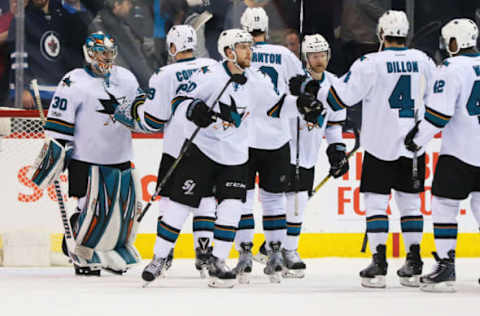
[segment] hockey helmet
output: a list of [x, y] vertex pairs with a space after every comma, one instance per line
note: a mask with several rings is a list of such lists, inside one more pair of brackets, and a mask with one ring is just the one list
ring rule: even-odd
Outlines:
[[83, 51], [86, 62], [94, 67], [96, 71], [104, 75], [110, 72], [114, 61], [117, 55], [117, 46], [114, 38], [109, 35], [102, 32], [97, 32], [89, 35], [86, 40], [83, 46]]
[[308, 64], [307, 53], [323, 52], [327, 52], [328, 56], [328, 61], [330, 58], [330, 49], [329, 44], [323, 36], [319, 34], [314, 34], [312, 35], [305, 35], [305, 36], [302, 43], [302, 53], [304, 58], [307, 62]]
[[263, 8], [259, 7], [255, 7], [251, 8], [249, 6], [244, 12], [241, 17], [240, 22], [244, 30], [250, 33], [254, 31], [258, 31], [265, 32], [268, 36], [268, 28], [269, 20], [268, 16]]
[[406, 14], [402, 11], [388, 10], [379, 18], [377, 28], [377, 36], [382, 44], [386, 36], [399, 37], [407, 37], [409, 30], [409, 22]]
[[[197, 44], [197, 35], [195, 31], [192, 26], [188, 25], [176, 25], [172, 26], [167, 35], [166, 40], [167, 44], [167, 48], [169, 55], [174, 56], [178, 53], [189, 50], [194, 50]], [[171, 44], [175, 44], [176, 51], [174, 55], [170, 50]]]
[[[454, 19], [446, 24], [441, 30], [441, 48], [445, 47], [447, 51], [450, 55], [455, 55], [462, 49], [468, 48], [476, 46], [478, 35], [478, 28], [474, 21], [466, 18], [461, 18], [457, 19]], [[457, 47], [456, 51], [450, 51], [449, 43], [453, 39], [455, 39], [457, 43]]]
[[[235, 46], [240, 43], [248, 43], [252, 44], [253, 40], [251, 35], [247, 31], [240, 29], [230, 29], [222, 32], [218, 39], [218, 53], [222, 56], [224, 60], [232, 61], [234, 63], [238, 66], [237, 61], [237, 56], [235, 52]], [[232, 50], [234, 57], [233, 59], [228, 58], [225, 51], [226, 48], [230, 48]]]

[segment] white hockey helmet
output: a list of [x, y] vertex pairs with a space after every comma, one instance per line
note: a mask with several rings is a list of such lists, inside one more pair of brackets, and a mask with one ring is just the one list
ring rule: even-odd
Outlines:
[[[235, 51], [235, 46], [240, 43], [248, 43], [252, 44], [253, 42], [252, 36], [247, 31], [240, 29], [230, 29], [222, 32], [219, 37], [217, 45], [219, 54], [223, 57], [224, 60], [233, 61], [238, 67], [237, 61], [237, 57]], [[230, 48], [234, 55], [234, 59], [229, 59], [225, 52], [225, 51], [226, 48]]]
[[[188, 25], [173, 25], [169, 31], [166, 38], [168, 54], [174, 57], [177, 53], [189, 50], [195, 50], [197, 43], [197, 35], [195, 31], [192, 26]], [[175, 54], [172, 54], [170, 48], [172, 43], [175, 45], [176, 50]]]
[[[461, 18], [457, 19], [454, 19], [446, 24], [441, 30], [441, 41], [450, 55], [455, 55], [462, 49], [468, 48], [476, 46], [478, 35], [478, 28], [474, 21], [466, 18]], [[451, 39], [455, 39], [457, 43], [457, 51], [450, 51], [449, 42], [450, 44]]]
[[302, 43], [302, 53], [304, 58], [307, 62], [308, 64], [307, 53], [322, 52], [327, 52], [328, 56], [328, 61], [330, 58], [330, 49], [329, 44], [323, 36], [319, 34], [315, 34], [311, 35], [305, 35], [305, 36]]
[[377, 28], [377, 36], [382, 44], [386, 36], [399, 37], [407, 37], [409, 30], [409, 22], [406, 14], [402, 11], [388, 10], [379, 18]]
[[254, 7], [252, 8], [248, 7], [244, 12], [241, 17], [240, 22], [244, 30], [250, 33], [256, 30], [263, 32], [268, 36], [268, 30], [269, 20], [268, 16], [263, 8], [259, 7]]

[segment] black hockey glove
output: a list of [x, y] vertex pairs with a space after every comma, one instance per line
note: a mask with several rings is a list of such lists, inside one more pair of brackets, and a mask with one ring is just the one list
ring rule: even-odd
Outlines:
[[208, 107], [201, 99], [194, 99], [189, 105], [187, 109], [186, 115], [188, 120], [192, 121], [194, 123], [198, 126], [202, 128], [208, 127], [212, 122], [215, 122], [215, 119]]
[[334, 178], [338, 178], [342, 176], [349, 171], [349, 165], [348, 161], [346, 157], [346, 148], [345, 144], [341, 143], [334, 143], [329, 145], [326, 152], [330, 163], [330, 168], [329, 175], [333, 176]]
[[298, 111], [303, 115], [305, 121], [315, 124], [317, 124], [320, 116], [324, 115], [325, 109], [322, 103], [313, 96], [309, 94], [301, 94], [297, 99], [297, 103], [296, 101]]
[[405, 138], [404, 143], [407, 149], [408, 150], [412, 152], [416, 152], [421, 149], [421, 146], [419, 146], [414, 142], [414, 138], [418, 132], [419, 130], [418, 126], [420, 123], [420, 121], [416, 122], [414, 127], [409, 131]]
[[318, 82], [318, 81], [312, 79], [305, 75], [299, 75], [292, 77], [289, 81], [289, 85], [290, 93], [295, 96], [299, 96], [302, 94], [308, 93], [313, 95], [316, 96], [318, 92], [320, 86]]

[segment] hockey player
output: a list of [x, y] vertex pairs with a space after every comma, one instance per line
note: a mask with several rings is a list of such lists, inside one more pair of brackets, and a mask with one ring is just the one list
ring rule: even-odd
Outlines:
[[[336, 111], [327, 109], [325, 116], [315, 124], [310, 123], [302, 119], [300, 120], [299, 151], [299, 182], [296, 188], [296, 172], [295, 168], [296, 160], [297, 139], [296, 134], [297, 119], [290, 119], [290, 129], [291, 133], [290, 148], [291, 152], [290, 163], [290, 184], [286, 195], [287, 203], [287, 235], [282, 252], [285, 268], [283, 276], [300, 278], [304, 276], [306, 265], [301, 259], [297, 251], [299, 238], [304, 217], [304, 213], [309, 196], [312, 191], [315, 171], [315, 165], [318, 160], [318, 155], [324, 135], [329, 145], [326, 152], [331, 166], [330, 173], [334, 178], [342, 177], [349, 169], [349, 165], [346, 159], [345, 148], [342, 138], [342, 126], [346, 118], [346, 110]], [[328, 42], [319, 34], [305, 36], [302, 45], [302, 52], [310, 79], [308, 86], [313, 88], [312, 94], [316, 94], [318, 89], [324, 89], [328, 91], [333, 80], [338, 80], [335, 76], [326, 70], [330, 57], [330, 50]], [[300, 75], [290, 79], [290, 92], [294, 95], [301, 95], [301, 84], [305, 77]]]
[[423, 150], [419, 151], [418, 170], [419, 186], [415, 186], [412, 177], [412, 154], [402, 146], [404, 135], [415, 125], [414, 116], [415, 108], [423, 114], [423, 95], [420, 95], [422, 76], [429, 84], [435, 67], [431, 59], [421, 51], [406, 48], [406, 42], [409, 26], [406, 14], [401, 11], [388, 11], [380, 17], [377, 28], [377, 33], [382, 51], [364, 56], [356, 61], [342, 79], [334, 82], [327, 95], [323, 93], [320, 100], [325, 100], [336, 111], [363, 100], [363, 116], [361, 128], [361, 143], [365, 151], [363, 162], [360, 189], [365, 200], [367, 234], [374, 261], [365, 269], [360, 272], [363, 287], [386, 287], [384, 276], [387, 272], [386, 249], [386, 241], [388, 233], [388, 217], [386, 213], [392, 188], [395, 193], [395, 199], [401, 215], [401, 226], [407, 255], [406, 264], [397, 271], [401, 284], [407, 286], [419, 286], [418, 278], [422, 271], [423, 262], [420, 257], [420, 245], [423, 229], [423, 219], [420, 209], [420, 200], [419, 193], [424, 191], [425, 157]]
[[[161, 274], [168, 254], [176, 240], [183, 224], [191, 209], [199, 206], [201, 198], [210, 194], [215, 185], [215, 196], [218, 200], [217, 215], [214, 232], [214, 247], [209, 261], [210, 287], [232, 287], [236, 275], [226, 267], [225, 261], [230, 251], [241, 215], [242, 203], [246, 197], [246, 186], [248, 151], [248, 117], [266, 115], [284, 117], [296, 116], [299, 111], [314, 118], [323, 111], [323, 107], [313, 98], [306, 97], [278, 96], [268, 78], [261, 74], [249, 69], [251, 57], [251, 35], [242, 30], [233, 29], [221, 32], [218, 42], [218, 50], [225, 60], [204, 71], [198, 71], [191, 77], [191, 84], [196, 86], [182, 96], [178, 96], [171, 101], [176, 115], [185, 116], [190, 122], [185, 123], [185, 135], [192, 135], [197, 126], [202, 128], [195, 135], [187, 152], [178, 165], [170, 196], [170, 203], [160, 223], [160, 238], [157, 242], [157, 255], [143, 271], [142, 278], [149, 283]], [[227, 85], [218, 102], [210, 112], [207, 103], [210, 107], [225, 84], [230, 81], [233, 74], [243, 74], [247, 83], [234, 83]], [[137, 112], [142, 116], [142, 108]]]
[[[174, 121], [172, 117], [172, 110], [171, 100], [178, 94], [182, 92], [187, 93], [196, 86], [188, 80], [196, 70], [207, 71], [210, 65], [218, 63], [212, 59], [204, 58], [195, 58], [193, 54], [196, 46], [197, 39], [195, 30], [190, 25], [176, 25], [171, 28], [167, 35], [167, 45], [169, 54], [177, 61], [162, 68], [151, 77], [146, 101], [143, 107], [142, 125], [152, 132], [159, 131], [163, 128], [164, 134], [163, 152], [158, 174], [158, 183], [163, 178], [178, 156], [182, 145], [185, 139], [183, 131], [186, 118], [178, 115]], [[212, 195], [202, 200], [199, 208], [194, 211], [193, 225], [194, 243], [196, 258], [195, 266], [199, 271], [205, 270], [208, 256], [211, 251], [211, 243], [213, 235], [216, 202]], [[168, 207], [170, 191], [174, 176], [172, 176], [160, 193], [158, 225], [156, 234], [160, 234], [160, 224], [164, 211]], [[170, 266], [173, 255], [173, 248], [169, 256], [169, 260], [166, 264], [166, 269]]]
[[425, 145], [442, 128], [442, 144], [432, 186], [432, 211], [434, 235], [437, 252], [432, 253], [437, 263], [432, 273], [420, 277], [422, 291], [454, 291], [455, 273], [455, 253], [457, 238], [457, 216], [461, 200], [471, 196], [471, 211], [480, 225], [480, 157], [477, 145], [471, 145], [480, 143], [480, 54], [475, 47], [478, 36], [478, 27], [473, 21], [465, 18], [451, 20], [441, 29], [441, 38], [450, 56], [437, 71], [433, 81], [429, 86], [424, 118], [406, 137], [405, 142], [408, 150], [416, 151]]
[[[133, 100], [137, 94], [139, 87], [134, 75], [127, 69], [113, 65], [117, 52], [117, 46], [112, 36], [100, 32], [89, 35], [83, 48], [87, 65], [83, 68], [75, 69], [65, 75], [59, 84], [50, 105], [45, 129], [47, 137], [46, 145], [39, 158], [38, 167], [33, 177], [34, 182], [41, 187], [48, 185], [51, 181], [56, 180], [64, 165], [68, 163], [69, 195], [78, 199], [76, 211], [70, 218], [76, 243], [75, 249], [67, 249], [75, 258], [75, 273], [82, 275], [100, 275], [101, 267], [120, 274], [141, 260], [134, 244], [137, 228], [136, 218], [141, 210], [140, 195], [131, 163], [133, 157], [131, 131], [113, 119], [114, 108], [123, 100]], [[64, 161], [60, 158], [67, 156]]]
[[[288, 183], [290, 152], [289, 142], [290, 138], [289, 122], [286, 117], [281, 118], [262, 116], [252, 118], [249, 124], [249, 153], [247, 187], [247, 196], [235, 241], [236, 248], [240, 254], [235, 270], [240, 276], [240, 282], [248, 283], [248, 276], [252, 269], [252, 255], [251, 250], [253, 245], [254, 227], [253, 212], [255, 196], [255, 182], [257, 171], [259, 176], [260, 198], [263, 209], [263, 226], [266, 242], [266, 250], [268, 257], [265, 274], [276, 276], [272, 281], [278, 282], [282, 265], [281, 248], [285, 242], [286, 224], [286, 206], [285, 193]], [[251, 34], [255, 43], [252, 49], [252, 68], [260, 71], [270, 78], [274, 87], [276, 94], [280, 95], [288, 92], [288, 80], [293, 76], [304, 73], [301, 62], [293, 53], [283, 46], [267, 44], [266, 40], [268, 35], [268, 17], [264, 9], [260, 7], [246, 9], [241, 18], [241, 24], [244, 30]]]

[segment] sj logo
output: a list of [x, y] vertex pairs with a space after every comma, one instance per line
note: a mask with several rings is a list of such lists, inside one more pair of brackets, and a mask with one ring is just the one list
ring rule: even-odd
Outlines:
[[196, 183], [192, 180], [190, 179], [185, 181], [183, 187], [182, 185], [182, 190], [184, 190], [184, 194], [187, 195], [193, 195], [194, 193], [194, 188], [196, 187]]

